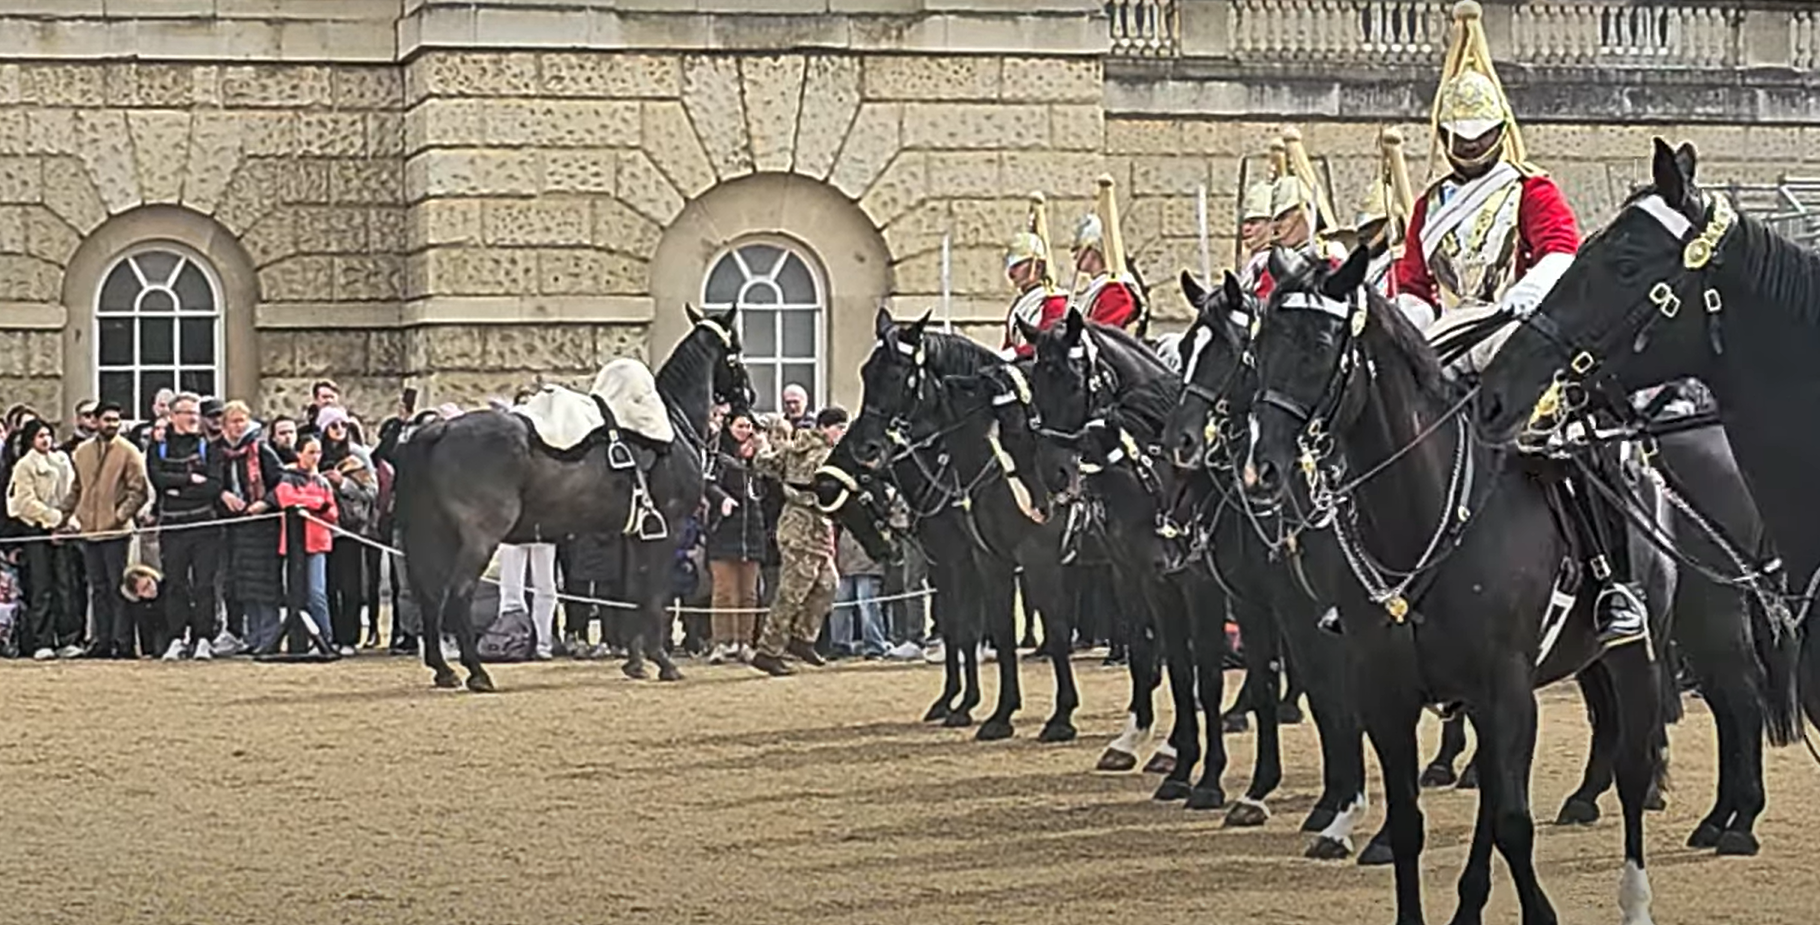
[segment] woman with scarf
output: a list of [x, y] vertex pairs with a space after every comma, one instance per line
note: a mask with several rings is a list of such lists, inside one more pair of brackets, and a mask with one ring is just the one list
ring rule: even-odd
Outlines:
[[[293, 615], [308, 613], [330, 655], [336, 654], [329, 619], [327, 573], [327, 560], [332, 544], [331, 525], [338, 523], [339, 513], [334, 490], [318, 471], [322, 450], [321, 439], [314, 435], [299, 436], [296, 446], [297, 462], [284, 470], [277, 485], [267, 500], [268, 505], [286, 511], [277, 551], [286, 564], [287, 607]], [[301, 651], [294, 641], [293, 652]]]
[[[220, 456], [224, 482], [220, 506], [225, 517], [248, 517], [247, 521], [226, 527], [224, 584], [228, 628], [223, 631], [239, 637], [254, 652], [268, 650], [278, 640], [278, 606], [282, 598], [280, 562], [272, 553], [279, 544], [280, 524], [276, 518], [259, 517], [272, 509], [266, 500], [279, 483], [283, 468], [274, 450], [255, 433], [249, 407], [238, 399], [224, 405], [222, 439], [209, 448]], [[219, 639], [216, 648], [231, 640]]]

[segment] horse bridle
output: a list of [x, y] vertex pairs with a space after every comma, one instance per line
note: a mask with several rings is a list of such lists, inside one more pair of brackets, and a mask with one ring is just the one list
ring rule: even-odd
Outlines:
[[[1231, 432], [1230, 395], [1244, 366], [1255, 368], [1255, 359], [1249, 349], [1235, 339], [1232, 343], [1240, 356], [1216, 388], [1201, 386], [1195, 379], [1201, 355], [1197, 350], [1186, 364], [1183, 379], [1183, 392], [1207, 403], [1208, 409], [1202, 431], [1201, 468], [1211, 471], [1219, 471], [1222, 458], [1219, 452], [1223, 449], [1227, 469], [1232, 467], [1230, 448], [1235, 434]], [[1249, 336], [1254, 315], [1234, 308], [1229, 312], [1228, 320]], [[1215, 337], [1228, 337], [1224, 332], [1212, 330], [1217, 323], [1201, 318], [1196, 323]], [[1180, 467], [1189, 468], [1178, 455], [1173, 461]]]
[[1703, 194], [1707, 207], [1704, 225], [1696, 234], [1693, 223], [1654, 193], [1635, 203], [1673, 234], [1682, 247], [1680, 271], [1651, 285], [1643, 298], [1628, 308], [1621, 318], [1583, 347], [1573, 345], [1552, 318], [1538, 310], [1521, 319], [1521, 323], [1540, 334], [1567, 364], [1556, 369], [1549, 388], [1537, 399], [1519, 442], [1528, 450], [1556, 435], [1586, 403], [1585, 392], [1588, 386], [1608, 391], [1614, 407], [1629, 407], [1618, 388], [1609, 358], [1620, 354], [1622, 341], [1631, 341], [1631, 356], [1646, 350], [1654, 326], [1676, 320], [1684, 303], [1683, 293], [1698, 288], [1707, 320], [1709, 342], [1715, 354], [1724, 353], [1719, 321], [1724, 305], [1720, 292], [1710, 284], [1710, 274], [1720, 265], [1715, 259], [1724, 240], [1736, 224], [1737, 214], [1724, 195]]

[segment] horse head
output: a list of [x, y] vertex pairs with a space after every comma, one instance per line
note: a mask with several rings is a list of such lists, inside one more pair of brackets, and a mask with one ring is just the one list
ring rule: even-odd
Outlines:
[[737, 305], [721, 313], [703, 313], [685, 303], [685, 311], [693, 326], [688, 338], [707, 349], [711, 358], [712, 392], [714, 403], [728, 405], [732, 412], [748, 411], [754, 402], [755, 394], [749, 373], [742, 362], [743, 347], [737, 323]]
[[896, 495], [889, 481], [881, 476], [881, 471], [859, 465], [854, 457], [851, 428], [836, 444], [823, 466], [815, 474], [811, 484], [818, 506], [824, 513], [831, 515], [843, 530], [849, 532], [875, 561], [886, 563], [898, 561], [900, 553], [890, 521]]
[[1184, 390], [1165, 427], [1163, 441], [1175, 466], [1184, 470], [1211, 466], [1226, 454], [1221, 452], [1227, 421], [1242, 419], [1248, 413], [1254, 380], [1245, 358], [1248, 339], [1261, 309], [1254, 294], [1245, 291], [1233, 273], [1227, 272], [1219, 289], [1205, 289], [1186, 270], [1180, 278], [1184, 293], [1197, 314], [1182, 340]]
[[1079, 310], [1071, 307], [1061, 322], [1037, 333], [1030, 341], [1034, 347], [1035, 361], [1030, 370], [1036, 430], [1043, 438], [1038, 447], [1035, 469], [1040, 488], [1051, 494], [1078, 493], [1081, 457], [1092, 449], [1098, 428], [1090, 426], [1109, 398], [1097, 392], [1095, 376], [1100, 360], [1098, 346]]
[[1040, 522], [1047, 519], [1049, 512], [1047, 491], [1034, 491], [1027, 480], [1038, 470], [1039, 442], [1030, 421], [1034, 412], [1028, 377], [1030, 361], [1022, 360], [987, 369], [978, 373], [943, 377], [943, 415], [945, 422], [957, 423], [983, 414], [987, 428], [985, 438], [1005, 475], [1014, 499], [1025, 514]]
[[931, 313], [927, 312], [916, 321], [900, 324], [881, 306], [875, 319], [876, 347], [860, 368], [863, 389], [861, 412], [849, 428], [848, 437], [853, 440], [854, 457], [859, 464], [870, 467], [880, 466], [888, 458], [891, 429], [918, 414], [934, 383], [927, 369], [926, 327]]
[[1346, 407], [1354, 370], [1360, 365], [1357, 337], [1363, 326], [1365, 307], [1357, 301], [1369, 264], [1369, 249], [1357, 248], [1339, 268], [1331, 270], [1326, 262], [1294, 259], [1293, 253], [1279, 247], [1270, 257], [1275, 286], [1263, 311], [1264, 320], [1252, 342], [1258, 384], [1250, 415], [1252, 440], [1242, 475], [1246, 491], [1263, 502], [1277, 502], [1290, 485], [1286, 475], [1310, 454], [1322, 451], [1347, 414], [1356, 414], [1356, 407]]
[[1690, 143], [1674, 149], [1658, 137], [1654, 143], [1652, 184], [1630, 197], [1610, 224], [1583, 241], [1576, 255], [1482, 372], [1478, 422], [1487, 436], [1502, 443], [1515, 439], [1525, 427], [1550, 418], [1564, 388], [1589, 388], [1626, 393], [1675, 378], [1707, 375], [1722, 345], [1718, 335], [1721, 301], [1714, 279], [1726, 273], [1731, 231], [1741, 220], [1723, 195], [1705, 194], [1695, 185], [1696, 152]]

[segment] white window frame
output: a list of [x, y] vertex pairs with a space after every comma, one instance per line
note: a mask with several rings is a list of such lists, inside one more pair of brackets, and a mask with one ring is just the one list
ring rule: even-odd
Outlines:
[[[707, 301], [707, 287], [723, 260], [734, 259], [744, 279], [737, 302], [742, 345], [747, 348], [742, 360], [749, 368], [756, 365], [773, 370], [773, 393], [769, 398], [775, 411], [781, 409], [782, 390], [790, 383], [785, 381], [784, 370], [787, 366], [810, 364], [814, 371], [813, 382], [809, 383], [811, 410], [823, 407], [825, 402], [828, 352], [827, 333], [828, 292], [826, 278], [813, 251], [797, 240], [774, 235], [760, 235], [740, 238], [716, 253], [703, 274], [700, 288], [703, 310], [720, 312], [732, 307], [732, 303]], [[815, 291], [813, 303], [786, 301], [779, 286], [779, 302], [749, 306], [743, 297], [755, 282], [769, 282], [776, 287], [776, 277], [792, 255], [805, 266]], [[813, 357], [781, 356], [784, 349], [784, 317], [793, 312], [806, 313], [813, 310]], [[744, 332], [755, 314], [769, 315], [773, 325], [773, 355], [756, 357], [751, 354]], [[767, 275], [755, 275], [738, 252], [755, 244], [781, 249], [785, 253]]]
[[[102, 373], [128, 372], [133, 376], [136, 401], [133, 407], [123, 409], [123, 421], [140, 424], [140, 378], [145, 371], [169, 369], [173, 371], [173, 391], [182, 392], [182, 375], [185, 370], [200, 370], [205, 368], [182, 363], [181, 325], [173, 328], [172, 364], [144, 364], [137, 320], [143, 317], [157, 317], [161, 313], [142, 313], [136, 304], [130, 313], [103, 312], [100, 301], [107, 282], [118, 267], [135, 258], [154, 252], [170, 253], [181, 259], [168, 282], [173, 282], [186, 263], [198, 267], [209, 287], [213, 308], [211, 312], [184, 312], [173, 290], [171, 297], [178, 308], [172, 315], [177, 319], [206, 317], [213, 320], [212, 364], [208, 367], [213, 376], [215, 396], [224, 399], [225, 349], [223, 286], [213, 265], [193, 249], [174, 241], [154, 239], [142, 242], [116, 255], [96, 281], [92, 301], [93, 337], [90, 351], [93, 371], [91, 385], [93, 396], [100, 398]], [[101, 328], [103, 320], [125, 318], [133, 320], [133, 362], [128, 366], [104, 365], [101, 356]], [[142, 300], [150, 288], [135, 263], [133, 273], [139, 277], [141, 288], [136, 299]]]

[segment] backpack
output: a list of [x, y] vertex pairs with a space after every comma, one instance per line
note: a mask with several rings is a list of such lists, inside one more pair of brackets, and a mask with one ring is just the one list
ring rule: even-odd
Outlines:
[[484, 662], [515, 662], [529, 660], [535, 651], [536, 633], [529, 613], [524, 609], [513, 607], [500, 614], [481, 634], [477, 646], [480, 659]]

